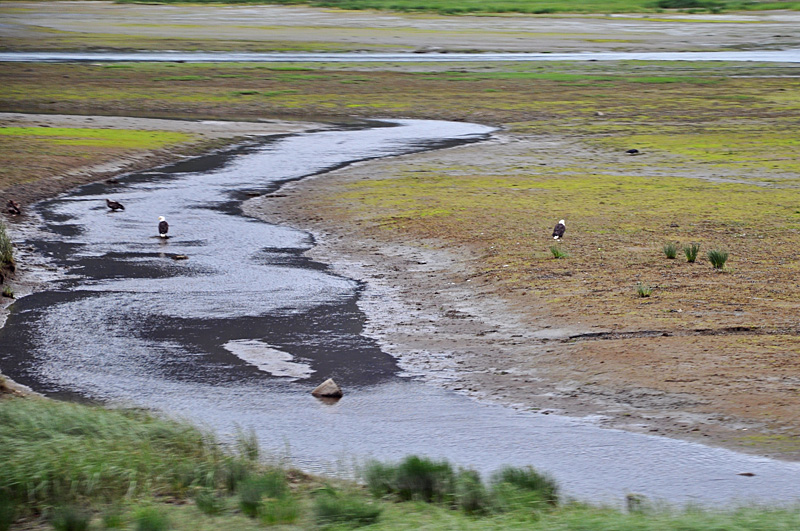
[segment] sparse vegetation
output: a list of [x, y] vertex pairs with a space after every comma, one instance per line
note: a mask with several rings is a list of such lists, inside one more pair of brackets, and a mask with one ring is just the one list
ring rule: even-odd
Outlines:
[[322, 526], [341, 524], [357, 527], [370, 525], [378, 521], [383, 509], [377, 504], [368, 502], [360, 492], [341, 492], [329, 486], [315, 493], [314, 502], [314, 515], [316, 523]]
[[5, 285], [2, 290], [2, 296], [8, 298], [14, 298], [15, 296], [13, 289], [9, 286]]
[[729, 256], [728, 252], [722, 250], [715, 249], [708, 251], [707, 256], [713, 267], [716, 269], [722, 270], [727, 262]]
[[53, 528], [57, 531], [86, 531], [89, 527], [91, 515], [86, 509], [73, 505], [65, 505], [54, 509], [51, 521]]
[[663, 252], [668, 259], [675, 259], [677, 255], [678, 249], [676, 244], [672, 243], [666, 243], [662, 248]]
[[558, 246], [554, 245], [549, 248], [552, 255], [555, 259], [565, 258], [569, 257], [569, 253]]
[[696, 243], [692, 243], [691, 245], [682, 247], [688, 263], [693, 263], [696, 261], [699, 251], [700, 245]]
[[643, 298], [651, 296], [652, 292], [652, 287], [647, 284], [639, 282], [641, 283], [637, 283], [636, 290], [638, 296]]

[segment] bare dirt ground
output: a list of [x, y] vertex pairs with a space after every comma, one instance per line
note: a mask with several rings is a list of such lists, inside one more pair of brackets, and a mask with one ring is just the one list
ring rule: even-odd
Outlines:
[[[283, 197], [260, 198], [247, 203], [251, 213], [312, 231], [320, 243], [310, 253], [345, 273], [368, 283], [361, 304], [369, 319], [367, 333], [379, 339], [408, 372], [470, 395], [548, 414], [596, 415], [603, 425], [699, 441], [787, 459], [800, 459], [800, 392], [795, 303], [773, 308], [756, 319], [735, 309], [712, 320], [714, 336], [706, 325], [694, 326], [690, 313], [669, 313], [670, 326], [589, 309], [577, 298], [556, 306], [533, 294], [510, 291], [481, 274], [481, 254], [470, 245], [454, 246], [435, 239], [404, 241], [340, 214], [328, 200], [352, 183], [394, 175], [401, 168], [514, 163], [523, 153], [535, 151], [545, 165], [565, 153], [580, 156], [580, 144], [554, 135], [545, 147], [534, 137], [501, 133], [494, 142], [358, 165], [291, 185]], [[493, 50], [504, 51], [703, 50], [785, 48], [799, 45], [800, 14], [782, 12], [745, 14], [600, 17], [444, 17], [326, 11], [292, 7], [238, 6], [205, 8], [199, 20], [196, 9], [184, 6], [119, 5], [101, 2], [13, 3], [0, 3], [0, 41], [6, 49], [91, 49], [114, 33], [113, 48], [240, 49], [252, 51], [281, 49], [332, 50]], [[75, 185], [166, 162], [249, 135], [300, 131], [312, 124], [275, 122], [246, 124], [63, 115], [27, 115], [11, 113], [0, 117], [0, 125], [30, 124], [175, 130], [205, 134], [191, 147], [91, 161], [72, 160], [40, 168], [45, 178], [2, 190], [26, 201], [52, 196]], [[22, 252], [17, 258], [23, 271], [36, 260]], [[751, 344], [745, 349], [730, 345], [738, 333]], [[780, 330], [761, 327], [769, 320], [779, 320]], [[558, 281], [558, 275], [549, 271], [547, 282]], [[741, 355], [755, 350], [760, 357]]]

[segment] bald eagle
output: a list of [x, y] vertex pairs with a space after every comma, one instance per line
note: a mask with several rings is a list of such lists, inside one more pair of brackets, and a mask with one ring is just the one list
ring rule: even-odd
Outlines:
[[561, 219], [554, 228], [552, 235], [555, 240], [560, 240], [563, 236], [566, 230], [565, 225], [565, 220]]
[[167, 234], [168, 232], [169, 226], [164, 216], [161, 216], [158, 218], [159, 222], [158, 226], [159, 236], [162, 238], [167, 238]]
[[126, 208], [120, 203], [106, 198], [106, 202], [109, 209], [113, 212], [119, 210], [123, 210]]

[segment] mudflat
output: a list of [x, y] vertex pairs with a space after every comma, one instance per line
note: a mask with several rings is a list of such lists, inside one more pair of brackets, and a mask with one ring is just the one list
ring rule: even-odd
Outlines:
[[[40, 152], [27, 154], [36, 179], [10, 174], [2, 196], [35, 200], [75, 184], [166, 161], [248, 135], [300, 131], [319, 119], [418, 117], [479, 121], [499, 127], [489, 142], [365, 163], [292, 184], [278, 197], [252, 199], [247, 212], [311, 231], [319, 243], [310, 253], [369, 285], [361, 303], [369, 319], [367, 330], [412, 373], [458, 391], [545, 414], [595, 415], [606, 426], [694, 440], [787, 459], [800, 458], [800, 349], [797, 271], [800, 224], [795, 132], [799, 121], [797, 65], [505, 65], [417, 65], [306, 65], [297, 73], [274, 69], [257, 79], [245, 67], [169, 66], [112, 70], [101, 66], [25, 65], [6, 69], [9, 88], [70, 75], [72, 82], [108, 92], [110, 99], [73, 96], [61, 100], [28, 89], [24, 97], [0, 96], [0, 125], [142, 129], [190, 132], [194, 138], [179, 145], [124, 154], [99, 150], [56, 159]], [[797, 13], [701, 15], [674, 14], [664, 20], [642, 17], [428, 17], [276, 7], [173, 7], [70, 3], [0, 4], [0, 12], [12, 14], [4, 41], [23, 49], [106, 45], [120, 50], [135, 42], [152, 49], [167, 46], [162, 33], [138, 30], [125, 23], [174, 25], [173, 44], [211, 49], [271, 49], [346, 50], [374, 48], [531, 51], [680, 50], [780, 47], [796, 41]], [[711, 267], [706, 251], [726, 249], [731, 258], [722, 270]], [[549, 233], [560, 218], [568, 220], [564, 242], [554, 242]], [[269, 27], [253, 24], [230, 34], [243, 17], [271, 19]], [[696, 242], [702, 247], [696, 263], [686, 261], [682, 249]], [[159, 121], [112, 116], [138, 110]], [[128, 96], [149, 84], [159, 89], [133, 99]], [[678, 247], [675, 260], [664, 256], [667, 243]], [[42, 38], [38, 28], [48, 27], [58, 39]], [[202, 12], [199, 28], [186, 21]], [[247, 99], [246, 90], [261, 94], [258, 100]], [[163, 120], [179, 112], [187, 120]], [[554, 245], [568, 256], [555, 259]]]

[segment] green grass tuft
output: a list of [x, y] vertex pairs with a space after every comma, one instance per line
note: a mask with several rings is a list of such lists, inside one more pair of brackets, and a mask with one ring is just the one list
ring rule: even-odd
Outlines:
[[695, 262], [699, 252], [700, 245], [696, 243], [693, 243], [689, 246], [684, 246], [683, 250], [687, 260], [690, 264]]
[[559, 247], [555, 245], [549, 247], [549, 249], [553, 257], [557, 259], [570, 257], [568, 252], [563, 250]]
[[708, 251], [707, 256], [713, 267], [720, 270], [724, 268], [729, 256], [727, 251], [715, 249]]
[[135, 527], [136, 531], [165, 531], [170, 528], [169, 518], [161, 508], [150, 506], [142, 507], [135, 511], [134, 515]]
[[666, 243], [662, 249], [665, 255], [669, 259], [675, 259], [677, 255], [678, 249], [676, 244], [672, 243]]
[[517, 468], [519, 467], [506, 467], [495, 473], [492, 479], [492, 483], [496, 489], [500, 485], [509, 485], [526, 492], [534, 494], [541, 501], [552, 506], [557, 506], [560, 499], [558, 484], [553, 478], [546, 474], [539, 472], [531, 467]]
[[56, 531], [86, 531], [89, 527], [91, 518], [91, 514], [83, 508], [73, 505], [66, 505], [55, 509], [51, 517], [51, 524]]
[[314, 504], [314, 518], [319, 526], [340, 525], [346, 525], [350, 527], [359, 527], [373, 524], [378, 521], [382, 512], [382, 508], [376, 504], [367, 502], [362, 496], [354, 493], [347, 493], [339, 492], [332, 488], [328, 487], [316, 493]]
[[243, 513], [251, 518], [255, 518], [261, 514], [264, 500], [267, 499], [280, 499], [288, 496], [288, 486], [284, 472], [276, 469], [267, 471], [255, 476], [247, 478], [240, 484], [238, 489], [239, 497], [239, 505]]
[[644, 298], [649, 297], [652, 293], [652, 287], [646, 284], [639, 282], [641, 283], [637, 283], [636, 290], [638, 296]]

